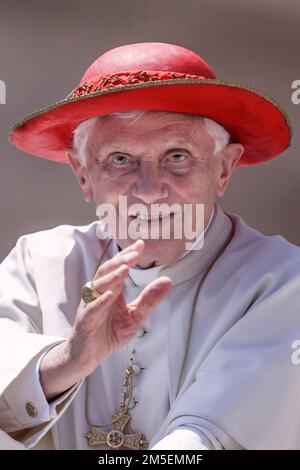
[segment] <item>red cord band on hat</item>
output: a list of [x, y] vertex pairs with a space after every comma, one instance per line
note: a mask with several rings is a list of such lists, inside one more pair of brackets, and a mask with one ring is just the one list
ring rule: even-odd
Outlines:
[[129, 71], [131, 72], [112, 73], [105, 76], [99, 76], [89, 80], [76, 87], [68, 97], [71, 98], [82, 96], [101, 91], [109, 88], [122, 87], [122, 86], [138, 84], [152, 81], [156, 81], [178, 79], [185, 79], [183, 78], [192, 79], [200, 79], [205, 77], [178, 72], [156, 71]]

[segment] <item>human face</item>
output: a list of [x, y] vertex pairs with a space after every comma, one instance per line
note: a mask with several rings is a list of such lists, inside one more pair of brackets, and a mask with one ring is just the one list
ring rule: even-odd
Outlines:
[[[207, 131], [201, 117], [172, 113], [162, 113], [158, 111], [131, 118], [121, 118], [114, 116], [107, 116], [99, 120], [95, 125], [87, 145], [86, 165], [84, 169], [71, 159], [71, 164], [78, 177], [87, 199], [93, 199], [97, 207], [102, 204], [111, 204], [115, 207], [117, 216], [128, 224], [132, 221], [132, 217], [122, 212], [119, 203], [119, 196], [126, 196], [128, 207], [135, 203], [144, 204], [150, 210], [152, 204], [178, 204], [183, 208], [185, 204], [192, 204], [194, 209], [198, 203], [204, 205], [204, 227], [208, 221], [217, 196], [223, 193], [234, 164], [231, 153], [214, 156], [214, 141]], [[187, 240], [183, 234], [181, 239], [172, 238], [168, 239], [144, 239], [145, 246], [139, 267], [148, 267], [160, 264], [170, 264], [180, 257], [184, 252]], [[121, 239], [117, 236], [118, 245], [123, 249], [133, 242], [132, 238]], [[170, 222], [174, 224], [174, 215], [169, 215]], [[241, 152], [233, 152], [237, 160]], [[192, 220], [195, 229], [196, 220]], [[196, 210], [191, 216], [195, 218]], [[163, 224], [161, 219], [157, 224]]]

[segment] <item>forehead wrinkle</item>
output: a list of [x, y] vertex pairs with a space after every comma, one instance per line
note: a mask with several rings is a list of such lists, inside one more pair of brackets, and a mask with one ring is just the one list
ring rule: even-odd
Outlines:
[[[151, 146], [151, 150], [158, 146], [160, 151], [166, 151], [171, 148], [180, 148], [193, 146], [198, 148], [201, 141], [190, 133], [183, 136], [175, 132], [167, 135], [162, 134], [156, 137], [152, 135], [152, 133], [145, 137], [145, 135], [132, 137], [130, 140], [126, 139], [124, 140], [119, 137], [115, 140], [103, 141], [99, 143], [99, 152], [104, 153], [122, 152], [130, 154], [138, 153], [139, 154], [143, 153], [145, 145]], [[96, 147], [98, 143], [93, 142], [91, 147]], [[149, 151], [149, 148], [145, 149]]]
[[[91, 150], [96, 151], [96, 154], [109, 154], [115, 152], [122, 152], [133, 155], [140, 155], [145, 152], [145, 145], [147, 146], [146, 151], [149, 152], [149, 147], [153, 152], [157, 146], [156, 152], [164, 152], [171, 148], [193, 147], [200, 151], [199, 145], [204, 144], [208, 135], [202, 127], [200, 119], [188, 119], [188, 122], [176, 119], [176, 121], [164, 123], [160, 126], [152, 120], [145, 130], [145, 120], [140, 127], [138, 120], [135, 124], [134, 128], [129, 125], [122, 126], [127, 123], [121, 122], [121, 129], [116, 126], [110, 126], [107, 130], [104, 123], [100, 123], [99, 127], [94, 129], [89, 142]], [[120, 134], [115, 138], [115, 133]], [[100, 136], [100, 141], [96, 137]]]

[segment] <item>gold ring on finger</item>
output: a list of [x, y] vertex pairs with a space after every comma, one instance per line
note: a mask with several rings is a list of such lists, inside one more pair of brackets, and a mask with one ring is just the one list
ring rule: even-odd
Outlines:
[[101, 294], [94, 288], [93, 283], [92, 281], [87, 281], [89, 282], [85, 283], [82, 289], [82, 298], [85, 304], [87, 304], [98, 298]]

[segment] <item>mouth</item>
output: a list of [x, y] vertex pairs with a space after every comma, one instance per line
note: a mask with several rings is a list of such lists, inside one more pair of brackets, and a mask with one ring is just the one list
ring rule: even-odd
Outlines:
[[146, 222], [148, 223], [156, 221], [163, 221], [169, 219], [173, 219], [175, 212], [171, 212], [171, 213], [155, 215], [148, 216], [143, 214], [128, 214], [128, 216], [131, 220], [135, 220], [138, 222]]

